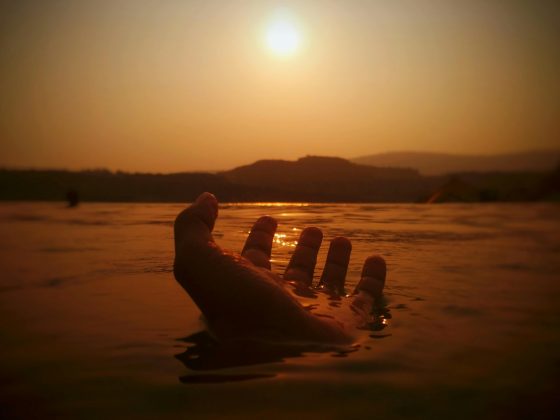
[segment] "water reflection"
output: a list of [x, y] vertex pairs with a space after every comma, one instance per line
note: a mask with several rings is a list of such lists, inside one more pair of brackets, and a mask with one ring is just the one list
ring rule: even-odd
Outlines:
[[[385, 306], [374, 309], [372, 316], [372, 320], [367, 326], [368, 329], [375, 332], [379, 332], [385, 329], [389, 324], [388, 320], [392, 318], [392, 316], [389, 309]], [[369, 337], [375, 338], [379, 338], [386, 337], [388, 334], [373, 334]]]
[[311, 203], [301, 202], [302, 203], [294, 202], [252, 202], [248, 203], [244, 202], [231, 202], [229, 203], [221, 203], [220, 206], [227, 209], [232, 208], [240, 208], [255, 207], [260, 208], [273, 207], [309, 207]]
[[[297, 244], [297, 240], [290, 240], [288, 239], [288, 235], [283, 233], [275, 233], [274, 237], [273, 242], [275, 245], [291, 247], [295, 247]], [[292, 229], [295, 231], [296, 227]]]
[[273, 373], [247, 373], [215, 372], [223, 369], [244, 367], [264, 364], [279, 363], [288, 358], [300, 357], [309, 352], [329, 352], [336, 351], [337, 354], [349, 350], [315, 345], [293, 345], [265, 342], [257, 340], [233, 340], [226, 342], [218, 342], [206, 331], [201, 331], [180, 340], [191, 344], [184, 352], [175, 356], [180, 361], [192, 372], [179, 378], [182, 383], [209, 383], [239, 381], [254, 379], [272, 378], [277, 375]]
[[220, 383], [274, 378], [278, 373], [270, 368], [271, 364], [285, 363], [287, 359], [303, 357], [307, 354], [314, 353], [330, 354], [334, 358], [343, 358], [361, 349], [370, 350], [370, 346], [363, 346], [363, 342], [369, 338], [379, 339], [391, 336], [391, 333], [380, 333], [390, 325], [391, 314], [385, 299], [381, 299], [369, 314], [361, 315], [352, 307], [352, 296], [332, 294], [322, 287], [296, 287], [295, 282], [291, 288], [293, 293], [313, 301], [302, 302], [307, 310], [314, 312], [316, 316], [337, 319], [349, 325], [355, 325], [356, 330], [361, 333], [354, 344], [345, 346], [310, 343], [292, 343], [272, 342], [255, 339], [247, 339], [219, 341], [208, 331], [200, 331], [178, 340], [188, 344], [186, 350], [175, 356], [190, 372], [179, 377], [180, 383], [191, 384]]
[[[274, 378], [277, 374], [262, 366], [260, 371], [254, 366], [277, 363], [282, 363], [291, 358], [302, 357], [310, 353], [331, 353], [331, 357], [340, 358], [346, 357], [350, 354], [356, 352], [362, 347], [358, 344], [349, 346], [330, 346], [314, 344], [304, 344], [298, 345], [266, 342], [255, 340], [243, 340], [220, 343], [216, 340], [205, 330], [179, 340], [191, 344], [184, 352], [175, 356], [191, 372], [179, 377], [180, 382], [187, 384], [219, 383]], [[234, 368], [245, 368], [249, 370], [244, 372], [230, 370]]]

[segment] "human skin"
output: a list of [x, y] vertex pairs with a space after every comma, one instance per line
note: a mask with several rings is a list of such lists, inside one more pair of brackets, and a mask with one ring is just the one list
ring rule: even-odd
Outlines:
[[[386, 263], [380, 256], [372, 255], [364, 262], [361, 279], [355, 291], [351, 306], [355, 315], [355, 325], [318, 314], [305, 308], [290, 290], [311, 291], [314, 270], [323, 235], [319, 228], [309, 227], [302, 231], [293, 255], [283, 275], [279, 275], [271, 271], [270, 256], [277, 223], [271, 216], [264, 216], [256, 220], [240, 255], [223, 249], [213, 240], [212, 233], [218, 214], [218, 201], [211, 193], [202, 193], [196, 201], [177, 216], [174, 226], [175, 246], [174, 274], [176, 279], [191, 297], [203, 314], [211, 330], [219, 340], [254, 339], [281, 342], [339, 344], [351, 344], [355, 339], [353, 332], [355, 328], [371, 311], [375, 302], [381, 297], [386, 275]], [[319, 283], [320, 287], [332, 295], [342, 295], [351, 251], [351, 243], [346, 237], [337, 237], [331, 241], [325, 266]]]

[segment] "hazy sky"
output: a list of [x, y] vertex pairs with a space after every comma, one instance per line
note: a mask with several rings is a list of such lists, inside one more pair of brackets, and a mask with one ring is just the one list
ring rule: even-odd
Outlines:
[[[100, 168], [168, 172], [185, 170], [224, 169], [263, 158], [293, 159], [308, 154], [352, 157], [386, 151], [403, 150], [486, 153], [560, 147], [560, 1], [470, 0], [336, 0], [297, 1], [129, 0], [46, 0], [42, 1], [0, 0], [0, 165], [11, 167]], [[288, 58], [275, 55], [265, 44], [267, 28], [281, 15], [300, 36], [300, 48]]]

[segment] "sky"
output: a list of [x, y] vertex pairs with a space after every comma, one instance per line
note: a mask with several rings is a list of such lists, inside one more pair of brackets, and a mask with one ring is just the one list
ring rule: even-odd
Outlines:
[[[354, 157], [389, 151], [419, 151], [488, 154], [560, 147], [560, 1], [481, 0], [321, 0], [311, 1], [223, 0], [91, 0], [0, 0], [0, 167], [26, 167], [167, 172], [229, 169], [261, 159], [294, 159], [307, 155]], [[271, 28], [288, 26], [293, 42], [281, 51], [270, 45]]]

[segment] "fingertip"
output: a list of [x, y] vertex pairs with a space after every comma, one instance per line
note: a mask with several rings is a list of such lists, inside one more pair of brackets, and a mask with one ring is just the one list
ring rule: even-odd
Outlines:
[[203, 192], [205, 193], [200, 194], [197, 198], [192, 205], [192, 207], [198, 207], [207, 208], [211, 213], [211, 214], [215, 220], [218, 214], [218, 201], [214, 194], [207, 192]]
[[362, 291], [366, 292], [377, 298], [381, 296], [384, 288], [386, 277], [386, 262], [380, 255], [373, 255], [368, 257], [364, 263], [361, 278], [356, 288], [355, 293]]
[[276, 220], [276, 219], [271, 216], [267, 215], [263, 216], [261, 216], [256, 222], [254, 226], [262, 227], [263, 228], [268, 231], [276, 231], [278, 224]]
[[[202, 222], [210, 232], [213, 230], [216, 219], [218, 215], [218, 202], [215, 196], [211, 193], [205, 192], [197, 197], [195, 201], [178, 215], [175, 221], [175, 226], [176, 236], [192, 235], [193, 226]], [[188, 226], [189, 228], [185, 230]]]
[[341, 246], [352, 248], [352, 242], [345, 236], [336, 236], [331, 240], [331, 244], [335, 244]]
[[298, 241], [298, 244], [312, 248], [317, 249], [321, 246], [323, 235], [322, 231], [318, 228], [314, 227], [307, 227], [301, 232], [300, 237]]
[[201, 203], [208, 200], [212, 200], [217, 202], [217, 199], [214, 194], [213, 194], [209, 192], [203, 192], [197, 197], [194, 203]]
[[386, 262], [384, 258], [379, 255], [373, 255], [368, 257], [364, 263], [362, 273], [362, 277], [374, 277], [380, 280], [384, 283], [386, 278]]
[[304, 232], [309, 235], [318, 236], [319, 236], [322, 238], [323, 235], [321, 229], [318, 228], [314, 226], [310, 226], [303, 229], [302, 233]]
[[334, 238], [331, 241], [331, 246], [343, 249], [351, 250], [352, 249], [352, 245], [350, 240], [347, 237], [339, 236]]

